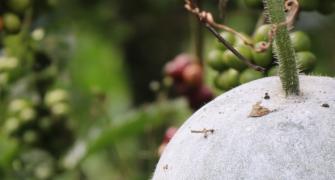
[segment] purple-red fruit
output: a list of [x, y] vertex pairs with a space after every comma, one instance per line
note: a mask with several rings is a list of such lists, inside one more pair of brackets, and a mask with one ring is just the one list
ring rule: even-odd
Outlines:
[[179, 128], [173, 127], [169, 127], [165, 133], [163, 141], [160, 145], [158, 149], [158, 155], [160, 156], [163, 152], [166, 146], [172, 138], [178, 129]]
[[214, 95], [210, 88], [204, 85], [201, 86], [195, 89], [191, 92], [189, 93], [187, 97], [189, 102], [190, 107], [194, 110], [196, 110], [203, 106], [205, 104], [210, 101], [214, 98]]
[[200, 85], [202, 82], [203, 73], [202, 66], [200, 64], [196, 63], [192, 63], [185, 67], [185, 68], [182, 74], [183, 81], [188, 85], [193, 87], [196, 86]]
[[166, 131], [164, 136], [163, 143], [168, 143], [172, 138], [177, 131], [179, 129], [175, 127], [169, 127]]
[[173, 59], [173, 60], [167, 63], [164, 69], [165, 74], [171, 77], [175, 80], [177, 79], [181, 79], [182, 78], [182, 74], [184, 70], [194, 59], [194, 57], [188, 54], [184, 54], [186, 53], [178, 55]]

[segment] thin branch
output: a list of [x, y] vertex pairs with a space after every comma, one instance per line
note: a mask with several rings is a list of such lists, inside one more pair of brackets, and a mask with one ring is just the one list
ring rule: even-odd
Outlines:
[[[191, 0], [186, 0], [185, 8], [189, 11], [194, 14], [198, 17], [200, 22], [203, 23], [208, 30], [223, 44], [234, 54], [249, 67], [258, 71], [265, 72], [265, 68], [252, 64], [251, 61], [246, 58], [242, 55], [229, 43], [214, 29], [214, 27], [218, 27], [216, 23], [214, 21], [212, 15], [208, 12], [204, 11], [200, 11], [200, 10], [196, 4]], [[232, 29], [231, 28], [227, 28], [227, 26], [221, 25], [219, 26], [222, 28], [224, 27], [231, 32], [233, 30], [234, 34], [239, 33]]]
[[261, 72], [265, 72], [265, 68], [253, 64], [246, 58], [242, 55], [231, 45], [211, 26], [209, 24], [205, 24], [206, 28], [222, 43], [235, 55], [241, 60], [248, 66], [251, 68]]
[[[197, 5], [191, 0], [186, 0], [185, 8], [189, 11], [196, 15], [199, 19], [216, 37], [222, 43], [231, 51], [241, 60], [245, 62], [249, 67], [254, 69], [258, 71], [264, 72], [265, 70], [264, 68], [257, 66], [253, 64], [247, 59], [243, 56], [231, 45], [217, 32], [214, 28], [222, 29], [226, 31], [234, 34], [238, 37], [247, 45], [253, 48], [255, 47], [252, 41], [243, 35], [232, 28], [221, 24], [216, 23], [210, 13], [205, 11], [201, 11]], [[269, 31], [268, 40], [267, 42], [263, 42], [262, 45], [254, 49], [257, 52], [263, 52], [270, 48], [272, 44], [274, 37], [276, 34], [278, 27], [287, 26], [290, 30], [293, 26], [294, 22], [299, 10], [299, 4], [297, 0], [285, 0], [285, 5], [286, 19], [284, 22], [276, 24], [272, 24], [271, 30]]]
[[[246, 37], [242, 34], [232, 28], [222, 24], [220, 24], [214, 21], [214, 20], [211, 16], [211, 21], [207, 21], [210, 25], [216, 28], [221, 29], [223, 30], [234, 34], [243, 41], [246, 45], [253, 46], [252, 40]], [[201, 12], [199, 6], [192, 0], [186, 0], [186, 6], [189, 5], [189, 7], [194, 8], [192, 10], [187, 7], [185, 8], [187, 9], [194, 14], [199, 16], [199, 13], [207, 13], [209, 14], [211, 13], [203, 11]], [[225, 7], [220, 7], [223, 8]], [[223, 1], [222, 3], [224, 3]]]
[[252, 40], [251, 40], [242, 34], [238, 32], [232, 28], [229, 27], [222, 24], [219, 24], [213, 21], [214, 22], [209, 22], [211, 26], [215, 27], [219, 29], [226, 30], [224, 31], [230, 32], [234, 34], [243, 41], [246, 45], [253, 46]]

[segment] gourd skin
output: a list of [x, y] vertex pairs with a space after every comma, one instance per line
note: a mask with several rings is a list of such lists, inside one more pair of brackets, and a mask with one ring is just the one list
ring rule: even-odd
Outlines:
[[[306, 76], [300, 76], [301, 96], [286, 97], [281, 87], [278, 76], [261, 79], [245, 84], [225, 93], [203, 107], [191, 116], [178, 131], [167, 146], [158, 163], [152, 180], [211, 180], [236, 179], [335, 179], [335, 79], [326, 77]], [[261, 101], [262, 106], [273, 111], [265, 116], [254, 118], [248, 116], [254, 104]], [[200, 130], [205, 129], [214, 129], [214, 133], [205, 138], [202, 133], [191, 133], [191, 130]], [[270, 99], [264, 99], [265, 92], [269, 94]]]

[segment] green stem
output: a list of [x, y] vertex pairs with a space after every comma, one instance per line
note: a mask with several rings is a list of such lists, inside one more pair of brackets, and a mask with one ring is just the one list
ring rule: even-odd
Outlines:
[[271, 24], [277, 25], [273, 46], [274, 53], [278, 59], [279, 63], [279, 74], [282, 84], [282, 86], [287, 96], [288, 95], [299, 95], [299, 83], [298, 72], [296, 63], [296, 59], [295, 52], [292, 46], [288, 31], [287, 26], [283, 25], [278, 25], [279, 24], [285, 22], [286, 19], [284, 11], [284, 0], [264, 0], [265, 5]]

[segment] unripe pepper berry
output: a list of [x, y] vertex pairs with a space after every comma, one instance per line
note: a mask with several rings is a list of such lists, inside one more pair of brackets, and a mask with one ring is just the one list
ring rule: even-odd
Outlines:
[[[242, 61], [234, 54], [229, 50], [227, 50], [224, 52], [223, 59], [224, 63], [226, 64], [230, 67], [235, 69], [239, 71], [244, 69], [248, 66]], [[250, 60], [251, 60], [252, 56], [251, 50], [250, 47], [249, 47], [245, 45], [241, 45], [234, 48], [242, 55], [246, 58]]]
[[296, 51], [309, 51], [311, 48], [311, 41], [307, 34], [301, 31], [298, 31], [291, 33], [290, 36], [293, 47]]
[[3, 18], [4, 26], [7, 31], [13, 33], [15, 33], [19, 31], [21, 26], [21, 21], [17, 15], [10, 13], [8, 13], [3, 16]]
[[220, 50], [214, 49], [209, 52], [207, 60], [207, 64], [213, 69], [217, 71], [221, 71], [226, 69], [228, 68], [227, 65], [224, 64], [223, 59], [223, 52]]
[[267, 42], [269, 39], [269, 33], [271, 29], [271, 25], [267, 24], [265, 24], [257, 28], [255, 32], [254, 31], [253, 39], [255, 43], [263, 41]]
[[[253, 41], [251, 37], [250, 37], [246, 34], [242, 32], [241, 34], [240, 32], [241, 37], [236, 37], [235, 43], [233, 45], [237, 47], [237, 46], [246, 45], [247, 45], [245, 41], [246, 39], [250, 41], [248, 42], [251, 43]], [[244, 38], [241, 38], [242, 37]]]
[[265, 67], [269, 66], [272, 62], [272, 49], [270, 48], [267, 49], [262, 52], [259, 52], [255, 51], [258, 49], [264, 47], [264, 42], [260, 42], [255, 45], [255, 50], [252, 51], [253, 60], [255, 63], [255, 64], [260, 66]]
[[[229, 43], [233, 45], [236, 41], [236, 38], [234, 34], [233, 33], [224, 31], [225, 32], [220, 33], [221, 36]], [[215, 38], [216, 47], [221, 50], [226, 50], [227, 48], [220, 42], [216, 39]]]
[[308, 51], [304, 51], [302, 52], [298, 52], [297, 55], [297, 62], [299, 70], [301, 70], [303, 72], [309, 72], [315, 67], [316, 63], [317, 60], [315, 55], [312, 53]]
[[244, 70], [240, 75], [239, 82], [242, 84], [258, 79], [262, 78], [263, 76], [264, 75], [260, 72], [252, 69], [247, 68], [249, 69]]
[[218, 75], [215, 79], [215, 83], [216, 87], [222, 90], [228, 90], [239, 85], [239, 72], [234, 69], [231, 68], [227, 70]]

